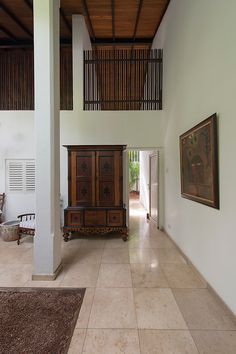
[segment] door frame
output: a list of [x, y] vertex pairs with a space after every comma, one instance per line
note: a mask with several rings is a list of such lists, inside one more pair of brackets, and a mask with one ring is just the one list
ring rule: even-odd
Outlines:
[[[157, 229], [159, 229], [159, 154], [158, 150], [153, 150], [153, 153], [149, 155], [149, 220], [156, 225]], [[154, 220], [151, 216], [151, 158], [154, 156], [158, 157], [157, 158], [157, 192], [157, 221]]]
[[[130, 218], [129, 211], [129, 165], [128, 152], [131, 151], [135, 150], [142, 151], [150, 151], [157, 152], [158, 156], [158, 162], [159, 168], [157, 172], [158, 180], [158, 186], [157, 184], [158, 189], [157, 194], [158, 198], [157, 202], [158, 208], [158, 216], [157, 228], [158, 228], [162, 229], [164, 225], [162, 219], [160, 219], [160, 215], [163, 215], [164, 210], [163, 209], [164, 202], [163, 201], [163, 193], [164, 191], [163, 186], [164, 172], [162, 167], [160, 166], [164, 164], [159, 162], [164, 162], [163, 161], [163, 148], [161, 147], [127, 147], [125, 151], [126, 158], [124, 160], [124, 165], [126, 165], [124, 169], [125, 170], [124, 177], [123, 186], [125, 206], [127, 211], [127, 226], [129, 226], [129, 216]], [[160, 186], [162, 190], [162, 191], [161, 195], [160, 193]]]

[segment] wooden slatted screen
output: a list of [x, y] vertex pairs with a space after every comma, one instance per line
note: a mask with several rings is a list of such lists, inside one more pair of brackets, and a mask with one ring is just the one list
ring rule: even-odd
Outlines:
[[158, 110], [162, 109], [162, 51], [157, 49], [153, 50], [146, 49], [134, 50], [123, 50], [116, 49], [112, 50], [106, 50], [84, 51], [84, 110]]
[[[34, 110], [34, 64], [33, 51], [32, 47], [27, 49], [0, 49], [0, 110]], [[62, 48], [60, 56], [60, 106], [61, 110], [73, 110], [73, 94], [72, 61], [72, 52], [71, 48]]]

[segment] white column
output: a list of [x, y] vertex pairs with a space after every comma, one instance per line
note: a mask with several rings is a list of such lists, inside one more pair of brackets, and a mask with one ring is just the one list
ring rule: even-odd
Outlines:
[[59, 0], [34, 0], [34, 45], [35, 99], [35, 127], [36, 149], [36, 232], [34, 240], [34, 261], [33, 280], [54, 280], [61, 267], [61, 242], [60, 219], [60, 128], [59, 122], [60, 116], [59, 97], [60, 99], [59, 69]]
[[77, 112], [83, 109], [83, 50], [91, 50], [91, 44], [85, 21], [83, 16], [75, 14], [76, 15], [72, 15], [72, 40], [73, 62], [73, 110]]

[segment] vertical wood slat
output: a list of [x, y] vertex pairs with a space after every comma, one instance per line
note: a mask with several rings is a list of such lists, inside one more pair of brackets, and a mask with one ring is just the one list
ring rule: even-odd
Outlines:
[[[89, 52], [85, 57], [85, 68], [84, 72], [85, 84], [85, 102], [84, 107], [92, 107], [93, 110], [131, 110], [135, 109], [150, 110], [161, 109], [162, 105], [162, 50], [119, 50], [112, 48], [112, 50], [96, 50], [96, 55], [93, 55], [94, 52]], [[91, 75], [91, 79], [87, 78]], [[87, 88], [91, 84], [92, 87]]]
[[[34, 56], [33, 49], [29, 48], [22, 49], [0, 49], [0, 110], [34, 110]], [[61, 110], [73, 110], [73, 100], [72, 55], [71, 48], [62, 48], [60, 55], [60, 74], [61, 90], [60, 94]]]

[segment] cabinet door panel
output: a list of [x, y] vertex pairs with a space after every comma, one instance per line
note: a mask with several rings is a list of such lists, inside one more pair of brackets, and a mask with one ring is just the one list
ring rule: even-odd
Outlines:
[[95, 206], [95, 153], [91, 151], [87, 151], [83, 152], [71, 152], [71, 169], [72, 173], [71, 174], [72, 202], [72, 206]]
[[93, 157], [91, 156], [80, 156], [79, 152], [76, 157], [76, 169], [77, 169], [76, 173], [77, 177], [85, 177], [90, 178], [92, 177], [92, 173]]
[[108, 213], [108, 226], [123, 226], [124, 221], [123, 218], [123, 214], [124, 214], [123, 210], [109, 210]]
[[112, 153], [112, 156], [99, 156], [98, 159], [98, 177], [102, 178], [103, 177], [109, 177], [113, 179], [114, 173], [114, 158]]
[[122, 206], [122, 199], [121, 195], [122, 191], [121, 184], [122, 176], [121, 163], [121, 159], [122, 153], [119, 151], [97, 151], [96, 154], [96, 206]]
[[83, 225], [83, 212], [81, 211], [68, 211], [67, 216], [67, 225], [70, 226], [79, 226]]
[[101, 180], [98, 182], [99, 200], [99, 206], [109, 206], [114, 205], [114, 199], [115, 195], [114, 186], [114, 182], [112, 181], [105, 181]]
[[85, 226], [105, 226], [106, 224], [106, 211], [100, 210], [95, 210], [89, 211], [91, 210], [86, 210], [85, 213]]
[[77, 205], [91, 205], [92, 203], [92, 183], [89, 181], [83, 181], [77, 180], [76, 185], [76, 201]]

